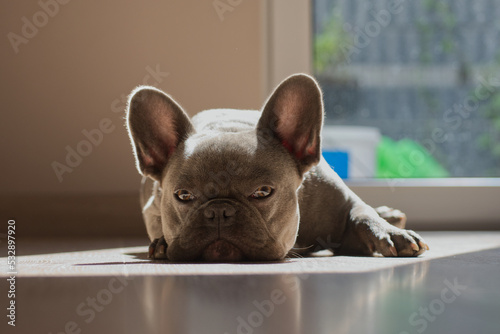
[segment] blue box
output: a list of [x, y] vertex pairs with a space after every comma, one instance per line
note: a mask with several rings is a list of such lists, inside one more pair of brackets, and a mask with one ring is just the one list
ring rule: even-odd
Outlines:
[[345, 151], [323, 150], [323, 156], [327, 162], [342, 179], [348, 179], [349, 154]]

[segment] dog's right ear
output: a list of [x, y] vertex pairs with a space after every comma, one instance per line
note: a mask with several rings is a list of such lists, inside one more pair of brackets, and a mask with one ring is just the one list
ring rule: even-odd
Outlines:
[[131, 93], [129, 98], [127, 112], [127, 127], [136, 160], [136, 166], [141, 174], [149, 176], [160, 182], [163, 171], [170, 157], [182, 141], [186, 139], [188, 135], [195, 131], [187, 115], [179, 105], [169, 96], [160, 90], [153, 87], [145, 86], [140, 86]]

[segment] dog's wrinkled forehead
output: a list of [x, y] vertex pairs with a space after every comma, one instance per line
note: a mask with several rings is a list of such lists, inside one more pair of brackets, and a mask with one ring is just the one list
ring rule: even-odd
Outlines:
[[184, 156], [186, 159], [202, 157], [209, 158], [215, 155], [225, 155], [237, 157], [240, 155], [250, 157], [257, 155], [258, 141], [255, 131], [250, 131], [243, 132], [227, 132], [229, 133], [211, 132], [197, 133], [189, 137], [184, 144]]
[[[168, 181], [184, 186], [190, 186], [194, 187], [215, 182], [222, 188], [236, 185], [241, 188], [249, 187], [272, 183], [278, 181], [283, 177], [279, 167], [283, 164], [294, 164], [291, 158], [285, 153], [280, 154], [282, 150], [278, 147], [274, 150], [266, 149], [258, 139], [255, 131], [234, 133], [210, 133], [196, 134], [187, 139], [183, 144], [182, 159], [176, 159], [176, 167], [177, 175], [171, 175]], [[283, 160], [281, 164], [276, 162]]]

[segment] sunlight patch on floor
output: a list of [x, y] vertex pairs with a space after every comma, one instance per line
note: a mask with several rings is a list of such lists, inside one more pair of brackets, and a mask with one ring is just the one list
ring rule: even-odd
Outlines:
[[[425, 261], [445, 257], [500, 247], [500, 232], [427, 232], [421, 234], [430, 246], [431, 250], [416, 258], [347, 257], [343, 256], [288, 259], [278, 263], [181, 263], [153, 262], [147, 259], [147, 245], [134, 247], [106, 248], [83, 251], [18, 256], [18, 277], [106, 276], [121, 275], [127, 276], [132, 275], [220, 275], [267, 274], [322, 273], [342, 273], [365, 272]], [[7, 261], [5, 257], [0, 259], [1, 276], [5, 276], [8, 271], [6, 267]], [[29, 246], [43, 249], [44, 240], [40, 240]], [[53, 244], [51, 250], [55, 249]], [[103, 246], [108, 243], [103, 242]]]

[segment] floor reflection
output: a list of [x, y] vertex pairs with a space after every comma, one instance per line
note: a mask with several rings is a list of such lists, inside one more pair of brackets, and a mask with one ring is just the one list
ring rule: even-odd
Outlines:
[[[335, 329], [334, 333], [393, 333], [375, 330], [384, 326], [383, 321], [390, 319], [387, 315], [398, 311], [391, 308], [399, 306], [387, 302], [397, 298], [400, 303], [407, 302], [398, 297], [402, 291], [418, 294], [429, 268], [429, 262], [422, 262], [414, 265], [392, 268], [360, 275], [356, 274], [334, 275], [328, 277], [320, 275], [312, 276], [303, 289], [305, 309], [303, 329], [313, 329], [314, 333], [328, 333], [327, 328]], [[381, 313], [386, 315], [381, 319]]]
[[144, 316], [149, 333], [250, 333], [263, 331], [271, 333], [300, 333], [301, 311], [301, 282], [293, 275], [277, 275], [275, 276], [212, 276], [190, 277], [173, 277], [166, 280], [164, 277], [146, 277], [140, 285], [143, 290]]
[[18, 311], [17, 331], [21, 332], [54, 333], [125, 333], [298, 333], [418, 333], [430, 329], [427, 333], [452, 332], [499, 333], [500, 293], [497, 286], [500, 281], [500, 248], [370, 272], [333, 274], [161, 276], [19, 278], [17, 299]]

